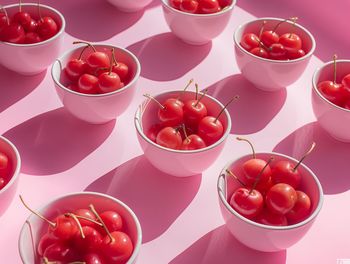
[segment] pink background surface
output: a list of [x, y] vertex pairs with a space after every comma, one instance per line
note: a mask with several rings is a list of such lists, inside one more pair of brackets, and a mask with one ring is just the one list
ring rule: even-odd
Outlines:
[[[336, 263], [337, 258], [350, 258], [350, 208], [350, 183], [347, 160], [350, 155], [350, 145], [335, 141], [322, 131], [315, 121], [311, 106], [311, 78], [315, 69], [337, 52], [340, 58], [349, 58], [350, 37], [348, 33], [347, 11], [350, 7], [350, 1], [311, 1], [240, 1], [226, 30], [210, 44], [200, 47], [189, 46], [176, 39], [169, 31], [163, 17], [159, 1], [154, 1], [145, 11], [134, 14], [122, 14], [103, 0], [93, 0], [55, 1], [51, 0], [42, 2], [57, 8], [65, 15], [67, 22], [65, 49], [71, 48], [73, 40], [82, 39], [94, 42], [105, 42], [127, 47], [139, 57], [143, 67], [137, 96], [126, 112], [117, 121], [98, 126], [86, 124], [72, 117], [63, 109], [55, 92], [49, 71], [33, 77], [24, 77], [0, 67], [0, 132], [16, 144], [22, 156], [23, 164], [18, 194], [22, 194], [33, 207], [40, 207], [53, 198], [66, 193], [86, 190], [103, 192], [115, 196], [129, 205], [139, 217], [143, 230], [144, 239], [137, 264], [161, 263], [184, 264], [191, 263], [289, 263]], [[251, 250], [242, 245], [230, 235], [225, 227], [220, 213], [216, 189], [216, 181], [221, 168], [229, 161], [249, 152], [248, 146], [233, 139], [238, 135], [249, 137], [260, 151], [275, 151], [299, 157], [314, 139], [319, 144], [314, 152], [305, 162], [318, 175], [326, 194], [323, 208], [316, 222], [305, 238], [287, 251], [276, 253], [263, 253]], [[233, 127], [227, 143], [217, 162], [201, 175], [185, 179], [179, 179], [163, 174], [152, 167], [143, 156], [137, 140], [133, 122], [133, 116], [137, 106], [143, 99], [142, 94], [181, 88], [192, 76], [203, 88], [208, 87], [212, 95], [223, 101], [235, 94], [240, 94], [242, 100], [228, 108], [232, 117]], [[307, 69], [298, 81], [281, 92], [270, 94], [258, 91], [241, 76], [235, 63], [232, 35], [238, 25], [256, 17], [268, 16], [285, 17], [294, 15], [300, 16], [299, 22], [314, 34], [318, 47]], [[18, 233], [28, 213], [16, 198], [0, 220], [0, 263], [20, 264], [17, 247]], [[1, 0], [1, 4], [13, 3], [17, 1]]]

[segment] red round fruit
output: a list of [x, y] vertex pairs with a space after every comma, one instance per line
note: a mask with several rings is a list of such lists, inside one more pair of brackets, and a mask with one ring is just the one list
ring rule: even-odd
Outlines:
[[96, 76], [89, 74], [84, 73], [86, 74], [81, 75], [78, 81], [78, 86], [79, 92], [86, 94], [96, 94], [98, 91], [98, 86], [99, 80]]
[[333, 82], [334, 81], [323, 81], [319, 83], [318, 82], [317, 87], [318, 89], [326, 99], [333, 103], [337, 105], [342, 105], [343, 103], [344, 98], [343, 96], [344, 92], [344, 88], [342, 84], [338, 84]]
[[164, 147], [172, 149], [180, 149], [180, 148], [182, 144], [182, 138], [180, 132], [175, 129], [171, 127], [166, 127], [162, 129], [161, 129], [158, 134], [156, 138], [156, 143]]
[[89, 253], [84, 256], [84, 260], [85, 264], [106, 264], [106, 261], [105, 263], [103, 259], [100, 255], [93, 253]]
[[222, 8], [229, 6], [232, 4], [232, 0], [218, 0], [219, 4], [221, 7]]
[[187, 13], [196, 13], [198, 9], [199, 4], [197, 0], [182, 0], [181, 4], [180, 5], [180, 10]]
[[170, 0], [170, 5], [174, 8], [178, 10], [180, 10], [180, 6], [182, 2], [182, 0]]
[[105, 257], [109, 259], [111, 261], [106, 263], [125, 263], [129, 259], [132, 254], [133, 250], [133, 244], [130, 238], [127, 234], [124, 233], [119, 231], [116, 231], [111, 233], [112, 238], [113, 236], [113, 241], [111, 241], [109, 236], [105, 236], [102, 243], [101, 249]]
[[125, 82], [128, 78], [129, 73], [129, 69], [127, 65], [125, 63], [119, 62], [117, 64], [113, 66], [112, 71], [116, 73], [120, 78], [121, 80]]
[[283, 183], [279, 183], [269, 188], [271, 189], [267, 192], [266, 199], [266, 205], [270, 212], [280, 214], [285, 214], [289, 212], [294, 206], [297, 200], [297, 194], [294, 188], [287, 184]]
[[298, 50], [302, 48], [302, 41], [300, 37], [297, 34], [293, 33], [285, 33], [287, 34], [283, 34], [279, 39], [279, 43], [283, 45], [287, 50], [292, 49]]
[[263, 210], [256, 218], [256, 222], [266, 225], [275, 226], [286, 226], [289, 224], [285, 215], [272, 213], [266, 210]]
[[269, 31], [265, 31], [261, 34], [260, 39], [263, 44], [267, 47], [271, 47], [270, 46], [279, 42], [279, 35], [271, 30]]
[[16, 23], [12, 23], [9, 25], [4, 26], [1, 32], [1, 38], [0, 40], [7, 42], [18, 44], [23, 44], [25, 40], [25, 32], [23, 28], [20, 24]]
[[249, 186], [253, 186], [257, 180], [257, 184], [262, 184], [262, 185], [268, 182], [271, 175], [271, 169], [269, 165], [266, 166], [267, 162], [264, 160], [254, 158], [256, 159], [251, 159], [244, 162], [242, 166], [245, 178], [245, 181]]
[[269, 49], [269, 55], [270, 59], [277, 60], [286, 60], [287, 58], [287, 51], [283, 45], [279, 43], [274, 43], [276, 44], [272, 44]]
[[22, 25], [23, 26], [30, 23], [32, 19], [29, 13], [20, 11], [20, 12], [15, 13], [12, 18], [12, 23], [14, 22]]
[[98, 51], [94, 51], [96, 52], [93, 52], [86, 57], [86, 62], [93, 73], [97, 68], [110, 68], [110, 59], [108, 55], [104, 52]]
[[304, 220], [309, 216], [311, 208], [311, 200], [307, 194], [301, 191], [296, 191], [297, 197], [297, 199], [294, 206], [286, 215], [287, 218], [290, 223], [293, 224], [300, 222]]
[[44, 252], [43, 256], [47, 258], [48, 260], [61, 261], [65, 263], [73, 262], [78, 260], [79, 256], [77, 254], [72, 248], [65, 244], [61, 242], [57, 242], [53, 244], [49, 246], [48, 246]]
[[276, 163], [273, 168], [271, 174], [272, 180], [274, 184], [280, 183], [284, 183], [288, 184], [294, 188], [295, 190], [299, 187], [301, 180], [301, 175], [297, 168], [294, 170], [295, 165], [290, 162], [285, 160], [281, 160]]
[[30, 22], [26, 24], [22, 24], [22, 25], [24, 29], [27, 33], [30, 32], [36, 32], [38, 28], [38, 24], [36, 20], [32, 19], [31, 20]]
[[224, 132], [224, 128], [221, 122], [216, 118], [212, 116], [206, 116], [199, 122], [198, 127], [198, 135], [204, 140], [207, 145], [210, 145], [218, 141], [222, 136]]
[[255, 48], [258, 48], [260, 45], [258, 36], [253, 33], [246, 33], [248, 34], [244, 34], [241, 40], [240, 45], [245, 49], [248, 51], [250, 51]]
[[298, 49], [288, 49], [287, 51], [287, 55], [288, 59], [292, 60], [304, 57], [306, 53], [305, 52], [304, 50], [300, 49], [296, 50]]
[[98, 251], [102, 243], [103, 235], [94, 228], [90, 226], [84, 226], [83, 225], [82, 230], [85, 236], [85, 238], [83, 238], [80, 232], [76, 233], [76, 234], [73, 240], [74, 245], [76, 249], [80, 252], [82, 252], [87, 253], [95, 251], [94, 252]]
[[153, 124], [147, 132], [146, 135], [151, 141], [156, 142], [156, 139], [157, 135], [159, 132], [163, 127], [159, 124], [154, 124], [154, 126]]
[[25, 38], [24, 42], [25, 44], [29, 44], [38, 43], [42, 41], [39, 35], [35, 32], [28, 32], [25, 34]]
[[260, 192], [256, 190], [249, 190], [246, 188], [238, 188], [232, 195], [229, 202], [232, 208], [236, 210], [238, 213], [245, 217], [249, 219], [251, 219], [257, 216], [262, 211], [263, 207], [263, 198]]
[[2, 189], [6, 186], [6, 182], [4, 178], [0, 177], [0, 191]]
[[121, 215], [114, 211], [106, 211], [102, 213], [101, 212], [100, 216], [102, 220], [106, 226], [109, 231], [112, 232], [117, 231], [121, 231], [123, 227], [123, 221]]
[[257, 48], [252, 48], [254, 49], [250, 50], [250, 53], [259, 57], [268, 59], [269, 58], [269, 54], [264, 48], [260, 47], [255, 47]]
[[206, 145], [202, 138], [195, 134], [192, 134], [183, 140], [181, 147], [181, 150], [194, 150], [204, 148], [206, 147]]
[[5, 154], [1, 152], [0, 153], [0, 171], [6, 169], [7, 169], [7, 168], [9, 165], [9, 160], [6, 154]]
[[107, 72], [100, 74], [98, 78], [98, 84], [99, 92], [102, 93], [109, 93], [118, 90], [123, 87], [121, 83], [120, 77], [114, 72]]
[[[87, 209], [79, 209], [74, 212], [74, 214], [77, 216], [81, 216], [90, 219], [94, 221], [97, 221], [97, 219], [95, 215], [93, 214], [91, 210]], [[96, 227], [96, 224], [88, 220], [82, 219], [83, 218], [78, 218], [81, 225], [82, 227], [87, 226]]]
[[162, 106], [164, 106], [159, 109], [158, 113], [158, 117], [161, 122], [163, 126], [171, 126], [171, 127], [180, 125], [183, 121], [183, 114], [184, 116], [182, 104], [180, 104], [172, 98], [170, 98], [165, 101]]
[[60, 215], [54, 220], [55, 225], [54, 227], [50, 225], [49, 227], [49, 231], [55, 236], [61, 240], [68, 240], [74, 237], [79, 231], [77, 224], [73, 218], [64, 216], [65, 215]]
[[207, 116], [207, 109], [205, 105], [201, 102], [198, 102], [198, 100], [188, 100], [190, 101], [186, 101], [183, 107], [183, 112], [184, 122], [187, 128], [188, 127], [197, 127], [200, 121], [206, 116]]
[[55, 20], [50, 17], [42, 17], [38, 22], [37, 32], [42, 39], [45, 40], [46, 40], [54, 36], [58, 31], [58, 27], [55, 21]]
[[72, 81], [77, 81], [81, 75], [82, 75], [86, 72], [87, 68], [87, 65], [83, 60], [79, 59], [71, 59], [67, 64], [64, 70], [67, 77]]
[[59, 241], [59, 239], [51, 233], [46, 233], [40, 238], [38, 246], [38, 254], [41, 256], [43, 256], [46, 249], [46, 248]]
[[198, 3], [198, 13], [205, 14], [209, 14], [218, 12], [222, 9], [221, 8], [219, 4], [218, 0], [199, 0]]

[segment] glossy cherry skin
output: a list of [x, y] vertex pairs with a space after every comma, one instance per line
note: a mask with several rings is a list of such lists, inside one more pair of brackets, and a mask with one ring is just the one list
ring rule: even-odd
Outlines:
[[110, 72], [107, 72], [100, 74], [98, 78], [98, 84], [99, 92], [102, 93], [109, 93], [120, 89], [121, 87], [122, 89], [122, 83], [120, 79], [119, 75], [114, 72], [108, 73]]
[[110, 68], [110, 59], [108, 55], [105, 52], [97, 51], [90, 54], [86, 57], [86, 63], [88, 64], [90, 71], [92, 71], [93, 74], [97, 68]]
[[191, 13], [196, 13], [198, 9], [199, 4], [197, 0], [182, 0], [182, 1], [180, 5], [180, 10], [184, 12]]
[[186, 101], [183, 107], [184, 117], [184, 122], [186, 126], [191, 127], [197, 127], [199, 122], [206, 116], [207, 116], [207, 109], [205, 105], [201, 102], [198, 102], [198, 100], [188, 100], [190, 101]]
[[109, 236], [105, 236], [102, 243], [101, 249], [105, 257], [111, 260], [113, 261], [107, 262], [108, 263], [125, 263], [129, 259], [132, 254], [133, 250], [133, 244], [129, 236], [123, 232], [117, 231], [116, 231], [111, 233], [111, 234], [114, 239], [114, 241], [110, 240]]
[[300, 49], [296, 50], [297, 49], [288, 49], [287, 52], [287, 58], [291, 60], [292, 60], [304, 57], [306, 54], [304, 50]]
[[250, 51], [255, 48], [258, 48], [260, 46], [259, 39], [257, 35], [253, 33], [247, 33], [245, 34], [244, 34], [241, 40], [240, 45], [245, 49], [248, 51]]
[[238, 188], [232, 195], [229, 202], [232, 208], [238, 212], [240, 214], [245, 217], [249, 219], [252, 219], [258, 215], [262, 211], [263, 207], [263, 201], [264, 203], [263, 197], [259, 191], [255, 190], [249, 190], [246, 188], [241, 187], [243, 188]]
[[51, 233], [62, 241], [64, 240], [68, 240], [74, 237], [79, 232], [77, 224], [73, 218], [64, 216], [65, 215], [60, 215], [55, 219], [54, 224], [55, 222], [55, 227], [51, 226], [49, 226], [49, 232], [53, 232]]
[[[97, 221], [97, 219], [95, 215], [93, 214], [91, 210], [87, 209], [79, 209], [74, 212], [75, 215], [80, 216], [91, 219], [91, 220], [96, 221]], [[90, 221], [84, 219], [78, 218], [79, 221], [82, 226], [85, 226], [96, 227], [96, 224]]]
[[4, 188], [5, 187], [7, 183], [5, 179], [1, 177], [0, 178], [0, 190]]
[[294, 170], [295, 164], [292, 163], [286, 160], [281, 160], [276, 163], [273, 168], [271, 174], [272, 180], [274, 184], [280, 183], [284, 183], [288, 184], [294, 188], [295, 190], [299, 187], [301, 180], [301, 175], [298, 169]]
[[216, 120], [216, 117], [210, 116], [206, 116], [199, 122], [198, 126], [198, 130], [197, 134], [203, 139], [208, 146], [218, 141], [222, 136], [224, 132], [224, 128], [220, 120]]
[[259, 57], [268, 59], [269, 58], [269, 54], [264, 48], [260, 47], [255, 47], [257, 48], [252, 48], [254, 49], [250, 50], [250, 53]]
[[107, 264], [100, 255], [93, 253], [89, 253], [84, 256], [84, 260], [85, 264]]
[[331, 102], [337, 105], [340, 105], [344, 103], [344, 88], [342, 84], [335, 83], [332, 81], [323, 81], [319, 83], [318, 82], [317, 87], [324, 97]]
[[46, 40], [54, 36], [58, 31], [58, 27], [55, 21], [50, 17], [43, 17], [38, 21], [38, 25], [37, 32], [42, 39], [45, 40]]
[[199, 136], [195, 134], [192, 134], [183, 140], [181, 147], [181, 150], [192, 150], [201, 149], [206, 147], [206, 145], [203, 139], [199, 137]]
[[20, 24], [16, 23], [11, 23], [11, 24], [4, 27], [3, 28], [1, 32], [1, 40], [7, 42], [18, 44], [23, 44], [25, 39], [25, 32], [23, 28]]
[[304, 220], [309, 216], [311, 209], [311, 200], [307, 194], [301, 191], [296, 191], [297, 197], [297, 198], [296, 202], [294, 206], [286, 215], [287, 218], [290, 224], [294, 224], [300, 222]]
[[182, 138], [180, 132], [175, 129], [171, 127], [164, 127], [164, 128], [160, 130], [156, 138], [156, 143], [164, 147], [172, 149], [180, 149], [180, 148], [182, 144]]
[[81, 232], [76, 233], [76, 234], [73, 240], [75, 247], [79, 252], [83, 252], [88, 253], [94, 251], [98, 251], [102, 243], [103, 235], [102, 237], [101, 233], [94, 228], [90, 226], [83, 226], [82, 229], [85, 236], [83, 239], [80, 233]]
[[48, 260], [53, 261], [61, 261], [65, 263], [73, 262], [78, 260], [79, 256], [77, 254], [72, 248], [65, 244], [61, 242], [57, 242], [53, 244], [49, 246], [48, 246], [44, 252], [43, 256], [47, 258]]
[[256, 217], [255, 221], [262, 224], [266, 225], [275, 226], [287, 226], [288, 224], [288, 222], [286, 216], [281, 214], [276, 214], [272, 213], [265, 209]]
[[230, 6], [232, 4], [232, 0], [218, 0], [219, 4], [221, 7], [222, 8], [227, 7], [225, 6]]
[[350, 90], [350, 74], [347, 74], [347, 75], [343, 77], [342, 81], [342, 85], [348, 90]]
[[113, 211], [105, 211], [100, 214], [100, 216], [107, 228], [110, 232], [119, 231], [121, 231], [123, 227], [123, 220], [121, 216], [117, 212]]
[[22, 25], [24, 29], [27, 33], [30, 32], [36, 32], [38, 28], [38, 24], [36, 20], [32, 19], [31, 20], [30, 22], [26, 24], [22, 24]]
[[39, 35], [35, 32], [28, 32], [25, 34], [25, 38], [24, 42], [25, 44], [29, 44], [38, 43], [42, 41]]
[[271, 187], [269, 191], [268, 191], [265, 199], [266, 205], [269, 211], [273, 213], [280, 214], [285, 214], [289, 212], [294, 206], [297, 200], [297, 194], [294, 188], [287, 184], [283, 183], [278, 183]]
[[269, 49], [269, 55], [270, 59], [277, 60], [286, 60], [287, 58], [287, 51], [283, 45], [279, 43], [274, 43], [276, 44], [272, 44]]
[[127, 65], [125, 63], [119, 62], [117, 64], [113, 66], [112, 71], [116, 73], [120, 78], [123, 82], [127, 81], [129, 73], [129, 69]]
[[99, 80], [96, 76], [90, 74], [86, 74], [86, 73], [82, 75], [81, 75], [78, 81], [78, 86], [79, 92], [86, 94], [95, 94], [98, 92], [98, 88]]
[[32, 18], [31, 17], [29, 13], [21, 11], [22, 12], [18, 12], [13, 15], [12, 20], [12, 21], [22, 25], [22, 26], [26, 24], [29, 24], [30, 23]]
[[163, 128], [163, 126], [159, 124], [156, 124], [152, 125], [146, 133], [146, 135], [151, 141], [156, 142], [156, 139], [157, 135], [162, 128]]
[[39, 255], [42, 256], [43, 256], [46, 249], [46, 248], [55, 243], [59, 241], [59, 239], [51, 233], [46, 233], [40, 238], [37, 250]]
[[5, 13], [0, 13], [0, 35], [1, 33], [2, 28], [8, 25], [7, 17], [6, 17]]
[[209, 14], [218, 12], [222, 9], [221, 8], [219, 4], [218, 0], [200, 0], [198, 6], [198, 13], [205, 14]]
[[184, 113], [183, 112], [183, 107], [177, 101], [172, 98], [169, 98], [171, 99], [167, 99], [163, 104], [163, 107], [158, 110], [158, 117], [160, 121], [163, 126], [171, 126], [173, 127], [182, 124], [183, 120]]
[[180, 10], [180, 6], [182, 2], [182, 0], [170, 0], [169, 2], [172, 7], [176, 9]]
[[[265, 184], [268, 182], [271, 175], [271, 169], [269, 165], [268, 164], [262, 173], [261, 172], [267, 163], [265, 160], [259, 159], [251, 159], [244, 162], [242, 166], [245, 178], [245, 182], [249, 185], [247, 186], [253, 186], [256, 181], [258, 180], [257, 184]], [[259, 175], [259, 179], [257, 179], [258, 177]]]
[[261, 35], [260, 39], [263, 44], [267, 47], [269, 47], [273, 44], [275, 44], [279, 42], [279, 35], [277, 33], [270, 30], [271, 31], [264, 31]]
[[302, 41], [300, 37], [297, 34], [293, 33], [287, 33], [280, 36], [279, 41], [279, 43], [283, 45], [287, 50], [290, 49], [295, 49], [297, 50], [302, 48]]
[[77, 81], [81, 75], [83, 75], [87, 70], [87, 66], [86, 62], [80, 59], [71, 59], [67, 64], [64, 70], [67, 77], [72, 81]]
[[0, 153], [0, 171], [6, 169], [9, 165], [9, 160], [7, 155], [1, 152]]

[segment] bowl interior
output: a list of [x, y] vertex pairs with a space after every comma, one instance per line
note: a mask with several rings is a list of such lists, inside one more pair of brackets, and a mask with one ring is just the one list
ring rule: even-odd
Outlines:
[[[158, 117], [159, 106], [154, 102], [150, 100], [146, 100], [143, 105], [141, 117], [141, 122], [142, 132], [144, 133], [150, 129], [152, 125], [160, 123]], [[195, 99], [196, 93], [191, 91], [185, 91], [184, 94], [181, 90], [179, 91], [174, 91], [168, 92], [155, 96], [155, 97], [162, 105], [166, 99], [171, 98], [178, 98], [181, 93], [181, 100], [184, 102]], [[216, 117], [222, 109], [223, 105], [211, 97], [209, 96], [204, 96], [201, 102], [206, 105], [208, 111], [208, 115]], [[224, 131], [226, 131], [228, 126], [229, 121], [228, 119], [228, 115], [225, 111], [219, 118], [224, 128]]]
[[[7, 156], [9, 160], [9, 169], [6, 169], [6, 172], [1, 170], [0, 171], [0, 177], [1, 177], [5, 180], [7, 185], [14, 180], [14, 176], [17, 174], [15, 172], [19, 164], [18, 158], [18, 154], [14, 148], [7, 140], [2, 137], [0, 137], [0, 152], [1, 152]], [[0, 193], [6, 189], [6, 186], [1, 190], [0, 189]]]
[[[277, 28], [276, 33], [280, 35], [280, 36], [286, 33], [296, 33], [301, 38], [302, 42], [302, 47], [307, 55], [313, 48], [314, 42], [313, 38], [309, 32], [298, 24], [294, 25], [290, 20], [285, 22], [281, 23], [279, 27]], [[259, 36], [259, 32], [261, 29], [264, 20], [266, 23], [264, 29], [266, 31], [273, 30], [277, 24], [284, 20], [282, 19], [263, 18], [261, 19], [252, 21], [246, 24], [241, 26], [236, 32], [235, 39], [238, 44], [241, 40], [243, 35], [247, 33], [253, 33]]]
[[[45, 207], [39, 210], [39, 212], [52, 221], [60, 214], [68, 212], [73, 212], [78, 209], [83, 208], [88, 209], [90, 204], [93, 204], [97, 212], [100, 213], [107, 210], [113, 210], [120, 214], [123, 219], [123, 231], [129, 235], [134, 245], [134, 252], [131, 258], [135, 258], [134, 254], [138, 249], [141, 242], [141, 231], [139, 223], [132, 211], [117, 200], [111, 197], [95, 193], [79, 193], [65, 196], [50, 203]], [[23, 227], [20, 235], [19, 246], [22, 259], [24, 263], [41, 263], [38, 254], [33, 254], [33, 242], [36, 250], [41, 237], [47, 230], [48, 226], [45, 222], [34, 215], [31, 215]]]
[[[309, 220], [313, 215], [316, 210], [319, 206], [320, 201], [322, 194], [322, 190], [316, 177], [303, 163], [298, 168], [302, 176], [301, 186], [298, 189], [308, 194], [311, 200], [312, 204], [312, 208], [309, 217], [302, 222]], [[244, 179], [244, 174], [242, 166], [244, 162], [252, 158], [252, 155], [246, 155], [226, 167], [225, 169], [228, 168], [240, 179]], [[229, 176], [225, 176], [225, 182], [226, 188], [224, 188], [224, 196], [228, 204], [234, 191], [241, 186], [234, 178]], [[257, 153], [257, 158], [266, 160], [267, 161], [270, 157], [274, 157], [274, 159], [271, 163], [271, 169], [279, 160], [287, 160], [296, 165], [297, 161], [289, 157], [280, 154], [274, 153]]]
[[[314, 81], [316, 86], [319, 82], [320, 82], [328, 80], [333, 81], [334, 77], [334, 66], [333, 61], [331, 61], [326, 63], [323, 67], [319, 68], [315, 74]], [[336, 67], [336, 78], [337, 83], [341, 83], [342, 78], [346, 76], [344, 75], [350, 74], [350, 60], [337, 60]]]
[[[128, 83], [130, 83], [135, 77], [137, 73], [138, 69], [138, 64], [133, 56], [131, 56], [129, 52], [120, 48], [114, 46], [108, 45], [100, 45], [94, 44], [95, 49], [98, 51], [102, 51], [108, 54], [109, 57], [111, 57], [111, 49], [114, 48], [115, 56], [117, 61], [124, 63], [129, 67], [129, 78]], [[80, 46], [76, 48], [65, 53], [59, 60], [61, 64], [63, 69], [65, 68], [68, 62], [72, 59], [77, 59], [83, 50], [87, 46], [83, 45], [85, 46]], [[66, 77], [65, 74], [61, 74], [61, 68], [59, 63], [55, 62], [53, 65], [52, 71], [53, 77], [55, 81], [60, 83], [66, 88], [69, 82]], [[94, 52], [92, 48], [86, 48], [82, 56], [83, 61], [93, 52]]]

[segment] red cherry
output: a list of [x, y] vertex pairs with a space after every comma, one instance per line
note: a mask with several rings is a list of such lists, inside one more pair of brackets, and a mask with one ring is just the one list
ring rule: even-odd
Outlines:
[[204, 148], [206, 147], [206, 145], [203, 139], [199, 137], [199, 136], [195, 134], [192, 134], [183, 140], [181, 147], [181, 150], [194, 150]]
[[58, 31], [58, 27], [55, 21], [50, 17], [42, 17], [38, 22], [38, 26], [37, 31], [40, 37], [44, 40], [46, 40], [54, 36]]
[[155, 124], [153, 125], [152, 125], [148, 131], [147, 130], [146, 136], [151, 140], [154, 142], [156, 142], [156, 139], [157, 135], [159, 132], [163, 127], [159, 124]]
[[97, 254], [93, 253], [89, 253], [84, 256], [84, 260], [85, 264], [102, 264], [107, 263], [103, 261], [102, 257]]
[[170, 5], [174, 8], [180, 10], [180, 6], [182, 2], [182, 0], [170, 0]]
[[221, 7], [222, 8], [229, 6], [232, 4], [232, 0], [218, 0], [219, 4]]
[[83, 238], [81, 234], [77, 232], [73, 240], [75, 247], [79, 252], [83, 252], [88, 253], [93, 251], [97, 251], [100, 247], [101, 246], [103, 237], [102, 236], [96, 229], [90, 226], [83, 226], [82, 229], [83, 233], [85, 237]]
[[25, 34], [25, 38], [24, 42], [25, 44], [29, 44], [38, 43], [42, 41], [39, 35], [35, 32], [28, 32]]
[[8, 168], [7, 167], [9, 166], [9, 160], [6, 154], [5, 154], [1, 152], [0, 153], [0, 173], [2, 169], [3, 170]]
[[263, 207], [263, 198], [260, 192], [256, 190], [249, 190], [246, 188], [241, 187], [243, 188], [238, 188], [232, 195], [229, 202], [232, 208], [234, 209], [243, 216], [247, 218], [251, 219], [255, 217], [262, 211]]
[[113, 65], [112, 71], [119, 75], [119, 76], [122, 81], [126, 81], [128, 77], [129, 73], [129, 69], [127, 65], [121, 62], [119, 62], [115, 65]]
[[68, 85], [67, 88], [73, 91], [79, 92], [79, 88], [77, 84], [72, 83]]
[[67, 245], [61, 242], [57, 242], [53, 244], [49, 246], [48, 246], [44, 252], [43, 256], [47, 258], [48, 260], [61, 261], [65, 263], [73, 262], [78, 260], [78, 256], [76, 252], [71, 248]]
[[255, 48], [259, 48], [260, 44], [259, 40], [260, 41], [258, 36], [252, 33], [246, 33], [248, 34], [244, 34], [241, 40], [240, 45], [245, 49], [248, 51], [250, 51]]
[[[90, 219], [94, 221], [97, 221], [97, 219], [94, 214], [93, 214], [91, 210], [87, 209], [79, 209], [74, 212], [74, 214], [77, 216], [79, 216]], [[78, 218], [80, 223], [82, 227], [87, 226], [94, 227], [96, 226], [95, 223], [92, 222], [81, 218]]]
[[108, 55], [104, 52], [96, 51], [87, 56], [86, 61], [90, 69], [94, 70], [98, 68], [109, 68], [110, 66], [110, 59]]
[[123, 226], [123, 221], [121, 215], [114, 211], [106, 211], [102, 213], [101, 212], [100, 216], [107, 228], [110, 232], [118, 231], [122, 230]]
[[119, 231], [116, 231], [111, 233], [113, 240], [111, 241], [110, 237], [106, 236], [103, 240], [101, 247], [103, 253], [105, 257], [111, 260], [111, 261], [107, 263], [125, 263], [130, 257], [133, 251], [133, 244], [130, 238], [127, 234], [124, 233]]
[[102, 93], [109, 93], [117, 90], [121, 88], [122, 88], [122, 84], [119, 75], [114, 72], [106, 72], [101, 74], [100, 74], [98, 78], [98, 84], [99, 92]]
[[184, 12], [191, 13], [196, 13], [198, 9], [198, 5], [199, 5], [198, 1], [194, 0], [182, 0], [181, 4], [180, 5], [180, 10]]
[[27, 33], [30, 32], [36, 32], [38, 27], [38, 22], [37, 24], [36, 20], [32, 19], [31, 20], [30, 22], [26, 24], [22, 24], [22, 25], [24, 29]]
[[[244, 174], [246, 181], [249, 186], [253, 185], [257, 180], [257, 177], [260, 177], [257, 183], [264, 184], [268, 182], [271, 175], [271, 169], [269, 165], [266, 166], [267, 162], [266, 161], [261, 159], [254, 158], [244, 162], [243, 167]], [[262, 171], [265, 166], [265, 168], [263, 172]]]
[[0, 35], [1, 33], [2, 28], [3, 28], [8, 25], [8, 18], [5, 13], [0, 13]]
[[293, 33], [285, 33], [287, 34], [283, 34], [279, 39], [279, 43], [283, 45], [287, 50], [292, 49], [298, 50], [302, 48], [302, 41], [300, 37], [297, 34]]
[[200, 121], [198, 125], [198, 135], [204, 140], [207, 145], [210, 145], [218, 141], [222, 136], [224, 132], [224, 128], [220, 120], [212, 116], [207, 116], [200, 120]]
[[284, 183], [288, 184], [294, 188], [295, 190], [299, 187], [301, 180], [301, 175], [298, 170], [299, 169], [293, 169], [296, 167], [290, 162], [285, 160], [281, 160], [276, 163], [272, 170], [271, 176], [274, 183], [274, 184], [279, 183]]
[[23, 44], [25, 39], [25, 32], [23, 28], [20, 24], [16, 23], [11, 23], [11, 24], [4, 27], [3, 28], [1, 32], [1, 40], [7, 42], [18, 44]]
[[77, 81], [81, 75], [83, 75], [87, 70], [87, 63], [82, 60], [78, 58], [79, 59], [71, 59], [67, 64], [64, 70], [67, 77], [72, 81]]
[[183, 107], [183, 111], [184, 121], [185, 125], [189, 127], [197, 127], [200, 121], [206, 116], [207, 116], [207, 109], [205, 105], [201, 102], [198, 100], [188, 100], [190, 101], [186, 101]]
[[163, 126], [176, 126], [180, 125], [183, 121], [183, 116], [184, 114], [182, 105], [172, 98], [165, 100], [158, 112], [158, 117], [161, 122]]
[[288, 59], [292, 60], [300, 58], [305, 56], [305, 51], [301, 49], [295, 50], [297, 49], [288, 49], [287, 51], [287, 55]]
[[284, 183], [279, 183], [269, 188], [271, 189], [267, 192], [266, 199], [266, 205], [270, 212], [280, 214], [285, 214], [289, 212], [294, 206], [297, 200], [297, 195], [295, 189], [289, 185]]
[[78, 86], [79, 92], [86, 94], [95, 94], [98, 92], [97, 88], [99, 81], [99, 79], [95, 76], [90, 74], [86, 74], [81, 75], [78, 81]]
[[180, 148], [182, 144], [182, 140], [180, 132], [175, 129], [171, 127], [166, 127], [162, 129], [161, 129], [158, 134], [156, 138], [156, 143], [164, 147], [172, 149], [180, 149]]
[[59, 242], [59, 239], [56, 237], [51, 233], [45, 233], [40, 239], [38, 246], [38, 252], [40, 256], [43, 256], [46, 249], [48, 247], [55, 243]]
[[331, 102], [337, 105], [339, 105], [343, 104], [344, 97], [343, 96], [344, 92], [344, 88], [342, 84], [339, 84], [332, 81], [323, 81], [319, 83], [318, 82], [317, 87], [324, 97]]
[[12, 18], [13, 22], [17, 23], [23, 26], [26, 24], [30, 24], [30, 23], [32, 19], [29, 13], [20, 11], [20, 12], [15, 13]]
[[198, 12], [204, 14], [209, 14], [218, 12], [222, 9], [221, 8], [219, 4], [218, 0], [199, 0], [198, 3]]
[[311, 209], [311, 201], [308, 195], [301, 191], [296, 191], [297, 197], [297, 199], [294, 206], [286, 215], [287, 218], [290, 223], [293, 224], [303, 221], [309, 214]]
[[6, 182], [4, 178], [0, 177], [0, 191], [2, 189], [6, 186]]
[[288, 222], [286, 216], [281, 214], [275, 214], [270, 212], [266, 210], [263, 210], [256, 218], [256, 222], [266, 225], [275, 226], [287, 226], [288, 224]]
[[260, 39], [263, 44], [267, 47], [269, 47], [273, 44], [277, 44], [279, 41], [279, 35], [275, 32], [271, 30], [269, 31], [265, 31], [261, 34]]
[[350, 74], [347, 74], [342, 80], [342, 85], [348, 90], [350, 90]]
[[73, 218], [65, 216], [66, 215], [59, 215], [54, 221], [55, 225], [54, 226], [50, 225], [49, 227], [49, 231], [53, 233], [53, 235], [60, 239], [61, 240], [68, 240], [74, 237], [79, 231], [77, 224]]
[[283, 45], [279, 43], [274, 43], [276, 44], [272, 44], [269, 49], [269, 55], [270, 59], [277, 60], [286, 60], [287, 58], [287, 51]]
[[264, 48], [260, 47], [255, 47], [257, 48], [252, 48], [254, 49], [250, 50], [250, 53], [259, 57], [265, 58], [269, 58], [269, 54]]

